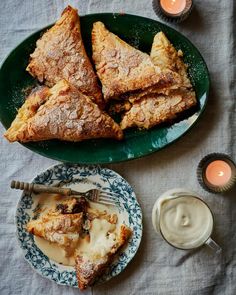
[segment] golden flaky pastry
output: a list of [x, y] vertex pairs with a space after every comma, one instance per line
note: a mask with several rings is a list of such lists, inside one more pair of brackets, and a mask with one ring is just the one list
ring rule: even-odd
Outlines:
[[50, 242], [56, 243], [67, 251], [72, 247], [72, 244], [76, 244], [79, 239], [79, 235], [82, 229], [83, 221], [83, 213], [71, 214], [64, 214], [56, 215], [58, 214], [49, 213], [36, 220], [31, 220], [27, 225], [27, 231], [35, 235], [36, 236], [41, 237]]
[[122, 120], [120, 125], [123, 130], [130, 127], [136, 127], [148, 129], [161, 123], [170, 121], [176, 118], [178, 114], [192, 107], [196, 104], [196, 101], [194, 92], [184, 89], [177, 89], [179, 90], [174, 90], [167, 96], [159, 94], [160, 95], [149, 95], [148, 97], [144, 97], [139, 100], [134, 102], [131, 108], [124, 116]]
[[63, 12], [61, 17], [52, 28], [50, 28], [37, 42], [36, 50], [31, 54], [31, 58], [27, 70], [31, 75], [37, 78], [40, 82], [44, 82], [47, 86], [51, 87], [61, 79], [65, 79], [79, 89], [80, 91], [88, 96], [101, 107], [103, 104], [102, 94], [97, 79], [90, 61], [86, 53], [81, 35], [79, 17], [76, 10], [69, 6], [63, 11]]
[[102, 88], [105, 100], [121, 98], [120, 96], [146, 89], [155, 85], [159, 87], [165, 87], [179, 83], [179, 75], [169, 70], [162, 70], [157, 66], [154, 65], [149, 55], [138, 50], [128, 44], [112, 33], [107, 30], [102, 22], [97, 22], [93, 24], [92, 35], [93, 61], [94, 60], [98, 76], [102, 84]]
[[187, 65], [183, 62], [182, 58], [184, 53], [180, 50], [177, 51], [167, 38], [163, 32], [160, 32], [155, 35], [153, 42], [151, 51], [150, 56], [155, 65], [159, 66], [160, 68], [164, 70], [169, 69], [179, 74], [181, 79], [181, 85], [178, 86], [182, 87], [191, 88], [192, 86], [187, 73]]
[[125, 245], [132, 233], [131, 229], [127, 227], [124, 223], [120, 228], [118, 235], [114, 236], [113, 234], [113, 241], [110, 248], [108, 252], [104, 253], [104, 255], [101, 255], [95, 251], [91, 251], [90, 255], [85, 255], [81, 254], [76, 256], [76, 271], [78, 284], [80, 289], [83, 290], [92, 285], [97, 278], [104, 274], [105, 271], [110, 264], [113, 260], [117, 252]]
[[177, 51], [167, 38], [163, 32], [160, 32], [155, 35], [153, 42], [151, 51], [150, 56], [154, 64], [164, 71], [168, 69], [180, 75], [180, 82], [177, 86], [176, 84], [165, 87], [154, 86], [144, 91], [130, 95], [129, 96], [129, 101], [133, 102], [145, 96], [152, 94], [162, 94], [167, 95], [173, 90], [180, 88], [180, 87], [191, 88], [192, 86], [187, 73], [187, 65], [185, 65], [182, 59], [183, 54], [181, 50]]
[[46, 240], [50, 242], [55, 243], [60, 247], [64, 249], [66, 253], [66, 255], [70, 255], [76, 246], [83, 231], [84, 218], [86, 213], [87, 207], [87, 201], [83, 198], [73, 198], [63, 200], [54, 208], [52, 208], [48, 211], [46, 213], [42, 212], [37, 219], [34, 219], [28, 222], [26, 228], [28, 232], [38, 237], [44, 238]]
[[134, 103], [124, 115], [120, 125], [123, 130], [130, 127], [136, 127], [148, 129], [158, 124], [169, 121], [176, 118], [178, 114], [189, 109], [197, 104], [196, 96], [187, 74], [187, 67], [179, 56], [180, 55], [162, 32], [159, 32], [154, 38], [151, 52], [151, 56], [155, 64], [159, 66], [162, 70], [169, 69], [179, 74], [181, 78], [181, 82], [178, 88], [174, 89], [171, 87], [164, 89], [162, 89], [160, 93], [158, 88], [149, 89], [149, 91], [145, 91], [136, 96], [135, 101], [132, 96], [128, 100]]
[[27, 98], [25, 103], [19, 110], [17, 115], [11, 126], [4, 135], [10, 141], [18, 141], [23, 142], [56, 139], [71, 141], [81, 141], [86, 139], [99, 138], [111, 138], [120, 139], [124, 136], [119, 126], [107, 114], [100, 110], [98, 106], [76, 88], [63, 79], [51, 88], [43, 87], [36, 90]]

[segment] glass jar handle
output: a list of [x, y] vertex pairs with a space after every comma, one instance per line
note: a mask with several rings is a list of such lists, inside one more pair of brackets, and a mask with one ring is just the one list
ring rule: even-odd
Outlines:
[[222, 251], [221, 247], [213, 240], [210, 238], [204, 243], [207, 245], [218, 254]]

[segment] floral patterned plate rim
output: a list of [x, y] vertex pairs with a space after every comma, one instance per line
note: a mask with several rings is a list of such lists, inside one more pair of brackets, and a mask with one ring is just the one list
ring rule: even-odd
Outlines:
[[[135, 255], [139, 247], [142, 236], [142, 211], [132, 188], [124, 178], [112, 170], [98, 166], [86, 166], [66, 164], [60, 164], [54, 166], [39, 174], [31, 181], [34, 183], [50, 185], [76, 186], [85, 191], [89, 188], [99, 188], [109, 192], [114, 192], [120, 196], [117, 199], [119, 206], [119, 211], [123, 212], [127, 215], [126, 224], [132, 229], [133, 233], [126, 247], [121, 251], [102, 277], [97, 280], [94, 284], [99, 284], [104, 282], [119, 274], [127, 265]], [[16, 233], [20, 246], [23, 251], [24, 257], [31, 266], [35, 270], [41, 275], [61, 285], [77, 287], [77, 283], [76, 274], [74, 268], [70, 266], [64, 266], [48, 258], [35, 244], [33, 236], [26, 231], [26, 224], [35, 214], [35, 210], [38, 204], [35, 195], [23, 192], [17, 206], [15, 220], [17, 229]]]

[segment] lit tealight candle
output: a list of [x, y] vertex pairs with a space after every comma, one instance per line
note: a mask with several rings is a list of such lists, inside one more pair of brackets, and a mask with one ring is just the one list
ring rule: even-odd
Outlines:
[[224, 154], [219, 154], [215, 153], [205, 156], [200, 162], [198, 166], [198, 171], [197, 171], [199, 183], [207, 190], [211, 192], [222, 192], [230, 189], [235, 184], [236, 178], [236, 167], [234, 163], [230, 157]]
[[153, 0], [153, 7], [157, 15], [164, 19], [165, 21], [176, 22], [180, 22], [187, 18], [191, 11], [193, 6], [193, 1], [191, 0]]
[[232, 174], [232, 170], [229, 164], [228, 165], [225, 161], [219, 160], [217, 160], [212, 162], [207, 166], [206, 171], [206, 178], [208, 181], [210, 183], [215, 186], [219, 186], [227, 184], [231, 178]]
[[167, 13], [171, 15], [178, 15], [183, 12], [186, 6], [186, 0], [160, 0], [160, 4], [162, 9]]

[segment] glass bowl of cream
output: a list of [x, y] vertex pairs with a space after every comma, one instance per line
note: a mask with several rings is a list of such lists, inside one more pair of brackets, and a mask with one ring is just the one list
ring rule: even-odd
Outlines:
[[152, 213], [152, 220], [153, 226], [156, 232], [161, 234], [164, 239], [172, 246], [179, 249], [186, 250], [194, 249], [200, 247], [205, 244], [209, 246], [217, 252], [221, 252], [221, 248], [211, 239], [214, 225], [214, 220], [213, 215], [208, 205], [195, 193], [183, 188], [176, 188], [178, 189], [173, 189], [166, 192], [159, 197], [154, 205]]

